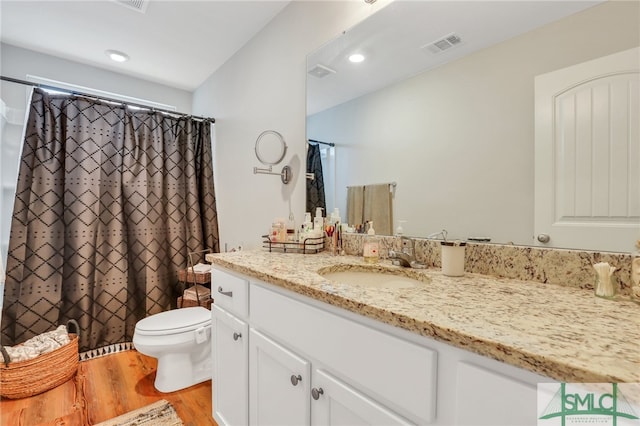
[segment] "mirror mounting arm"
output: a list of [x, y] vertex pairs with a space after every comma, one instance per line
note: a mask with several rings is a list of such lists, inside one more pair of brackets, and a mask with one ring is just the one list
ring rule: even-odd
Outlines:
[[281, 173], [273, 172], [271, 166], [267, 169], [262, 169], [254, 166], [254, 174], [260, 174], [279, 175], [281, 176], [281, 180], [283, 184], [287, 184], [291, 181], [292, 177], [292, 172], [291, 167], [287, 165], [283, 167]]

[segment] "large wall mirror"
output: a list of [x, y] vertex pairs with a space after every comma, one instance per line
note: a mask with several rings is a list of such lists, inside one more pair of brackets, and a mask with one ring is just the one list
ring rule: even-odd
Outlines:
[[[549, 242], [538, 242], [534, 228], [535, 157], [534, 80], [538, 76], [635, 47], [640, 44], [640, 3], [623, 1], [494, 1], [394, 1], [307, 57], [307, 138], [332, 143], [329, 184], [325, 189], [328, 212], [337, 207], [345, 213], [347, 186], [396, 182], [394, 198], [394, 223], [402, 220], [405, 235], [424, 237], [446, 228], [451, 239], [487, 238], [496, 243], [555, 246], [553, 234]], [[639, 235], [630, 235], [627, 242], [613, 251], [630, 251]], [[360, 63], [350, 63], [347, 58], [353, 53], [360, 53], [366, 58]], [[573, 248], [599, 249], [596, 243], [585, 247], [562, 245]]]

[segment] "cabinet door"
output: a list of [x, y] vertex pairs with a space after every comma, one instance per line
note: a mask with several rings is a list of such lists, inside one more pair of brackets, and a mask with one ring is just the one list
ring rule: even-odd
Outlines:
[[250, 333], [249, 379], [250, 387], [250, 425], [291, 425], [300, 426], [309, 424], [310, 418], [310, 366], [309, 362], [299, 357], [259, 332], [251, 328]]
[[219, 425], [241, 426], [248, 425], [248, 325], [234, 316], [214, 305], [212, 309], [213, 320], [212, 351], [214, 359], [213, 386], [213, 416]]
[[457, 369], [456, 392], [456, 425], [493, 426], [535, 426], [537, 422], [537, 389], [535, 385], [531, 385], [501, 374], [464, 362], [460, 362]]
[[313, 374], [312, 391], [312, 425], [347, 425], [351, 426], [368, 425], [407, 425], [411, 423], [365, 396], [322, 370], [314, 370]]

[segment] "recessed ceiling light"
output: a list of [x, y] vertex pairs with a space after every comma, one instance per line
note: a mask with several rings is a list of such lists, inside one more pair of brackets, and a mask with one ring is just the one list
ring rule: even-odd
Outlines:
[[129, 60], [129, 56], [126, 54], [122, 52], [114, 50], [109, 50], [105, 51], [105, 53], [110, 59], [116, 62], [124, 62], [128, 60]]
[[365, 58], [364, 55], [357, 53], [349, 56], [349, 61], [353, 63], [359, 63], [363, 61], [364, 61]]

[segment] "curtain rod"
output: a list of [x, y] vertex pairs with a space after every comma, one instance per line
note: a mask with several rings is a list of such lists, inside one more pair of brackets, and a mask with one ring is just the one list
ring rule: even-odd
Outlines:
[[316, 140], [309, 139], [308, 142], [320, 144], [328, 145], [332, 147], [335, 147], [335, 143], [327, 142], [320, 141]]
[[69, 94], [79, 96], [116, 103], [124, 105], [136, 107], [154, 111], [186, 117], [190, 117], [197, 120], [208, 121], [215, 123], [215, 119], [213, 118], [194, 116], [190, 114], [173, 111], [159, 108], [151, 107], [147, 105], [125, 101], [89, 94], [74, 90], [38, 83], [28, 81], [4, 76], [0, 76], [0, 80], [20, 84], [48, 90], [52, 90]]

